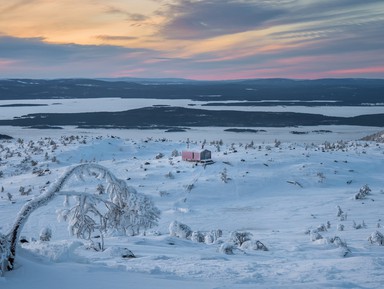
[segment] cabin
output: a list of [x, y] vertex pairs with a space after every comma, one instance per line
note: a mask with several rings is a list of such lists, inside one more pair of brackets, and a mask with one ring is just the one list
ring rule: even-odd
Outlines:
[[186, 161], [197, 162], [210, 162], [211, 160], [211, 151], [210, 151], [206, 149], [205, 150], [199, 151], [182, 151], [182, 160]]

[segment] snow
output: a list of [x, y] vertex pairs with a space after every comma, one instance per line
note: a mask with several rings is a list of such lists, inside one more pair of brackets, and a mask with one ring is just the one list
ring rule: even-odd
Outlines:
[[[98, 163], [141, 193], [150, 196], [162, 213], [158, 226], [137, 236], [126, 236], [111, 234], [105, 237], [105, 251], [97, 252], [89, 248], [87, 242], [69, 235], [68, 224], [57, 220], [57, 211], [63, 208], [63, 198], [59, 197], [33, 212], [21, 233], [30, 242], [21, 244], [16, 257], [16, 269], [0, 277], [0, 288], [14, 289], [29, 288], [178, 288], [383, 288], [384, 247], [370, 241], [377, 231], [383, 234], [384, 170], [384, 145], [379, 143], [354, 141], [375, 128], [333, 127], [334, 131], [343, 129], [345, 133], [294, 135], [288, 133], [289, 129], [268, 128], [265, 135], [225, 133], [214, 128], [206, 128], [193, 135], [116, 130], [112, 131], [81, 131], [69, 128], [62, 130], [9, 130], [9, 134], [24, 139], [0, 142], [1, 171], [0, 186], [5, 188], [0, 194], [0, 233], [8, 233], [21, 207], [28, 201], [37, 196], [72, 166], [81, 163]], [[214, 163], [206, 166], [182, 161], [180, 156], [172, 158], [172, 151], [186, 149], [188, 136], [190, 148], [200, 149], [205, 139], [205, 148], [211, 150]], [[202, 243], [172, 236], [168, 229], [173, 221], [187, 225], [191, 230], [207, 236], [213, 231], [221, 230], [223, 235], [212, 242]], [[231, 233], [236, 232], [250, 232], [251, 241], [240, 247], [231, 244]], [[90, 193], [95, 190], [95, 181], [75, 186], [77, 191]], [[39, 235], [43, 228], [50, 228], [53, 235], [51, 241], [39, 241]], [[366, 184], [372, 190], [362, 199], [355, 200], [355, 195]], [[29, 195], [20, 195], [20, 185], [32, 190]], [[269, 250], [255, 250], [257, 241], [262, 242]], [[222, 246], [232, 246], [233, 255], [223, 253]], [[137, 258], [124, 258], [126, 251], [131, 250]], [[338, 205], [345, 214], [343, 221], [338, 215]], [[345, 248], [334, 240], [336, 236], [346, 243]], [[322, 238], [311, 241], [311, 235], [318, 233]], [[216, 142], [221, 139], [224, 143], [218, 152]], [[224, 169], [227, 175], [226, 182], [221, 179]], [[353, 223], [362, 225], [360, 229], [353, 228]], [[338, 230], [339, 225], [344, 225], [344, 231]], [[165, 157], [156, 158], [161, 152]], [[38, 163], [32, 167], [32, 160]], [[10, 201], [7, 192], [13, 196]]]

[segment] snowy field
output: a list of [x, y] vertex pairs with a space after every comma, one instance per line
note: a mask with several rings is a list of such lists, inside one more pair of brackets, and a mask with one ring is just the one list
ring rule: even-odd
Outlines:
[[[151, 197], [161, 214], [158, 226], [134, 236], [125, 236], [111, 232], [105, 236], [105, 250], [101, 252], [89, 249], [88, 241], [69, 235], [67, 222], [57, 220], [57, 212], [63, 208], [64, 197], [58, 197], [46, 206], [35, 211], [28, 220], [21, 235], [30, 242], [21, 244], [17, 251], [16, 269], [0, 277], [0, 288], [12, 289], [31, 288], [184, 288], [383, 288], [384, 247], [368, 240], [375, 231], [384, 233], [383, 209], [384, 195], [384, 143], [354, 141], [381, 129], [367, 127], [267, 128], [265, 133], [228, 133], [212, 128], [200, 128], [187, 133], [166, 133], [159, 131], [117, 130], [99, 131], [81, 131], [74, 128], [63, 130], [32, 130], [2, 127], [0, 133], [15, 136], [14, 140], [0, 142], [0, 233], [8, 233], [18, 212], [25, 203], [45, 190], [71, 166], [87, 163], [102, 165], [139, 192]], [[204, 148], [212, 151], [213, 164], [204, 166], [182, 161], [176, 154], [187, 148], [200, 150], [204, 143]], [[200, 243], [194, 238], [180, 238], [170, 235], [169, 226], [173, 221], [178, 221], [204, 236]], [[80, 182], [72, 188], [81, 192], [96, 192], [96, 182]], [[51, 241], [39, 241], [39, 235], [43, 228], [50, 228], [53, 235]], [[333, 133], [293, 135], [289, 131], [296, 130], [311, 131], [323, 129]], [[356, 194], [365, 186], [371, 190], [363, 198], [355, 199]], [[124, 258], [122, 253], [127, 247], [137, 258]], [[240, 242], [234, 237], [240, 235], [246, 238]], [[265, 246], [263, 251], [257, 240]]]

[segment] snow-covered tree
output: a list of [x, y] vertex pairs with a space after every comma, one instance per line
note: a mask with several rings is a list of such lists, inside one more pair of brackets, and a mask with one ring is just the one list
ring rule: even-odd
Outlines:
[[[106, 168], [100, 165], [90, 163], [78, 165], [69, 169], [58, 179], [43, 193], [25, 204], [20, 211], [9, 233], [0, 240], [5, 248], [1, 250], [5, 256], [1, 261], [6, 263], [9, 270], [13, 269], [14, 260], [16, 255], [16, 246], [23, 228], [30, 214], [38, 208], [47, 204], [57, 196], [71, 196], [75, 197], [76, 201], [75, 205], [69, 209], [65, 209], [61, 214], [63, 218], [69, 221], [69, 229], [75, 235], [89, 240], [94, 230], [98, 230], [103, 233], [110, 229], [116, 229], [123, 232], [130, 230], [133, 232], [138, 233], [140, 229], [147, 229], [156, 225], [160, 215], [160, 211], [156, 208], [151, 200], [146, 196], [138, 193], [132, 188], [127, 186], [126, 182], [117, 178]], [[75, 179], [85, 181], [87, 178], [96, 178], [106, 183], [106, 194], [101, 194], [95, 189], [94, 193], [74, 191], [71, 187]]]
[[10, 255], [11, 254], [10, 249], [9, 241], [6, 235], [2, 235], [0, 232], [0, 276], [2, 276], [9, 266], [9, 262], [8, 259]]
[[368, 195], [370, 194], [371, 190], [367, 184], [365, 185], [364, 186], [360, 188], [359, 192], [355, 194], [354, 198], [357, 200], [359, 199], [363, 199]]

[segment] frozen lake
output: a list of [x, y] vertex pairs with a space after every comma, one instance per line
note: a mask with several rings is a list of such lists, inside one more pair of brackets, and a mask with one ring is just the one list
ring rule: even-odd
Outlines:
[[[333, 106], [327, 106], [327, 102], [324, 102], [324, 106], [307, 106], [304, 101], [302, 105], [289, 106], [279, 105], [278, 101], [275, 106], [267, 106], [263, 105], [257, 106], [242, 106], [220, 105], [226, 101], [217, 102], [213, 101], [195, 101], [187, 99], [134, 99], [112, 98], [89, 98], [87, 99], [47, 99], [43, 100], [39, 99], [35, 100], [0, 100], [0, 119], [10, 119], [33, 113], [68, 113], [91, 112], [104, 111], [108, 112], [123, 111], [127, 110], [153, 106], [163, 106], [167, 105], [200, 109], [211, 110], [227, 110], [248, 111], [285, 112], [308, 113], [340, 117], [351, 117], [361, 115], [384, 113], [384, 106]], [[229, 101], [226, 103], [234, 103], [234, 101]], [[204, 106], [209, 103], [211, 106]], [[240, 103], [247, 103], [243, 101]]]

